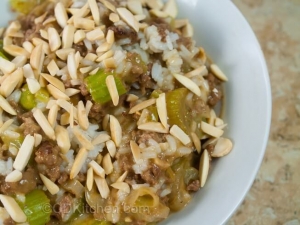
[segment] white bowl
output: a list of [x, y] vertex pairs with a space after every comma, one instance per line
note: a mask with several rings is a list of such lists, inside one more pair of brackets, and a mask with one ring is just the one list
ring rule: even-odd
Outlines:
[[[234, 149], [228, 156], [214, 161], [205, 187], [196, 193], [190, 204], [182, 211], [173, 215], [162, 224], [180, 225], [185, 224], [220, 225], [226, 222], [241, 202], [250, 188], [261, 163], [264, 153], [268, 138], [271, 116], [271, 94], [268, 74], [264, 58], [256, 37], [245, 19], [232, 3], [228, 0], [178, 0], [181, 18], [188, 18], [195, 28], [195, 36], [198, 44], [202, 45], [215, 63], [219, 65], [229, 78], [229, 82], [225, 85], [226, 93], [226, 111], [225, 120], [228, 125], [226, 136], [232, 139], [234, 143]], [[7, 1], [1, 1], [0, 6], [1, 19], [0, 26], [4, 26], [11, 16], [7, 8]]]

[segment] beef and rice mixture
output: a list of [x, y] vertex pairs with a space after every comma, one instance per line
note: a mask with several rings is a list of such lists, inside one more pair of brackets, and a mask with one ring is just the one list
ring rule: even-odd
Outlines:
[[191, 194], [204, 186], [212, 157], [222, 157], [232, 150], [231, 140], [222, 137], [226, 125], [214, 109], [216, 105], [220, 106], [223, 95], [221, 84], [228, 79], [217, 66], [209, 61], [203, 48], [196, 46], [193, 37], [193, 28], [187, 19], [175, 19], [177, 12], [176, 0], [168, 0], [165, 4], [160, 0], [79, 0], [25, 1], [11, 0], [12, 8], [19, 13], [18, 18], [1, 30], [0, 63], [0, 194], [0, 224], [28, 224], [32, 225], [49, 224], [119, 224], [155, 224], [186, 206], [191, 199]]

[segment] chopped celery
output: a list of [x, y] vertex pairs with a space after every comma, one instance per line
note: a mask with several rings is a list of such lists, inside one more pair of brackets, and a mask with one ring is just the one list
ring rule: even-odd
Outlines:
[[20, 148], [22, 143], [23, 143], [24, 137], [24, 136], [20, 134], [19, 138], [17, 138], [15, 139], [4, 134], [2, 134], [1, 137], [2, 140], [5, 145], [8, 146], [12, 145], [16, 148], [18, 149]]
[[21, 13], [26, 14], [30, 13], [31, 10], [36, 6], [42, 3], [45, 0], [10, 0], [10, 3], [13, 10]]
[[127, 53], [127, 56], [126, 61], [131, 63], [132, 67], [131, 67], [130, 71], [125, 71], [123, 74], [123, 79], [126, 84], [130, 85], [138, 80], [141, 74], [145, 74], [147, 71], [148, 70], [147, 65], [142, 59], [140, 55], [138, 53], [132, 52], [131, 53]]
[[151, 106], [147, 108], [149, 110], [150, 114], [147, 119], [149, 121], [153, 122], [157, 122], [158, 120], [158, 116], [157, 107], [155, 106]]
[[7, 58], [4, 54], [4, 53], [0, 51], [0, 57], [1, 57], [7, 60]]
[[158, 89], [156, 90], [155, 90], [151, 93], [150, 98], [158, 98], [159, 96], [162, 92], [162, 91]]
[[27, 217], [27, 222], [31, 225], [43, 225], [49, 222], [50, 220], [50, 216], [52, 212], [50, 201], [46, 195], [42, 190], [37, 189], [27, 194], [26, 193], [25, 203], [23, 209], [23, 210]]
[[35, 95], [35, 97], [36, 101], [46, 103], [49, 101], [49, 93], [45, 88], [41, 88]]
[[91, 216], [87, 217], [83, 215], [82, 218], [78, 218], [77, 220], [72, 221], [71, 225], [112, 225], [112, 223], [108, 221], [100, 221], [96, 220]]
[[41, 88], [37, 93], [33, 94], [30, 92], [27, 84], [25, 84], [22, 88], [22, 90], [20, 100], [19, 102], [24, 109], [29, 110], [33, 109], [37, 104], [39, 102], [47, 103], [49, 100], [49, 95], [48, 91], [44, 88]]
[[103, 104], [109, 102], [111, 99], [108, 89], [106, 85], [106, 78], [110, 75], [114, 75], [114, 77], [118, 92], [119, 95], [123, 95], [127, 92], [120, 78], [116, 77], [115, 74], [106, 72], [103, 70], [99, 70], [95, 75], [91, 75], [86, 78], [85, 80], [89, 91], [92, 96], [93, 100], [97, 103]]

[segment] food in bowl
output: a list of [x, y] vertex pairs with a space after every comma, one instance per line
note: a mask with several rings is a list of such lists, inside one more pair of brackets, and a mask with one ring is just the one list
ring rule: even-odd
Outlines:
[[24, 5], [24, 1], [11, 0], [12, 6], [20, 15], [3, 30], [0, 63], [1, 151], [0, 172], [1, 176], [0, 195], [1, 204], [0, 213], [2, 223], [55, 224], [154, 224], [168, 217], [171, 212], [179, 211], [189, 203], [192, 193], [198, 191], [206, 182], [211, 158], [224, 156], [232, 150], [232, 142], [222, 136], [226, 126], [215, 106], [222, 104], [222, 83], [228, 80], [220, 68], [209, 60], [202, 47], [197, 47], [193, 37], [193, 28], [187, 19], [176, 19], [177, 7], [174, 0], [164, 3], [159, 0], [149, 1], [130, 0], [126, 1], [91, 0], [85, 1], [30, 1]]

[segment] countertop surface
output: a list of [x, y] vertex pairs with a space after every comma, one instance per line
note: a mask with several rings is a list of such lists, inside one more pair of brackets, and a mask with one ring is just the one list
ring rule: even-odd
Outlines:
[[300, 225], [300, 0], [232, 0], [244, 15], [252, 27], [257, 36], [265, 55], [268, 66], [271, 81], [273, 102], [272, 123], [268, 145], [263, 162], [252, 187], [242, 204], [226, 225]]

